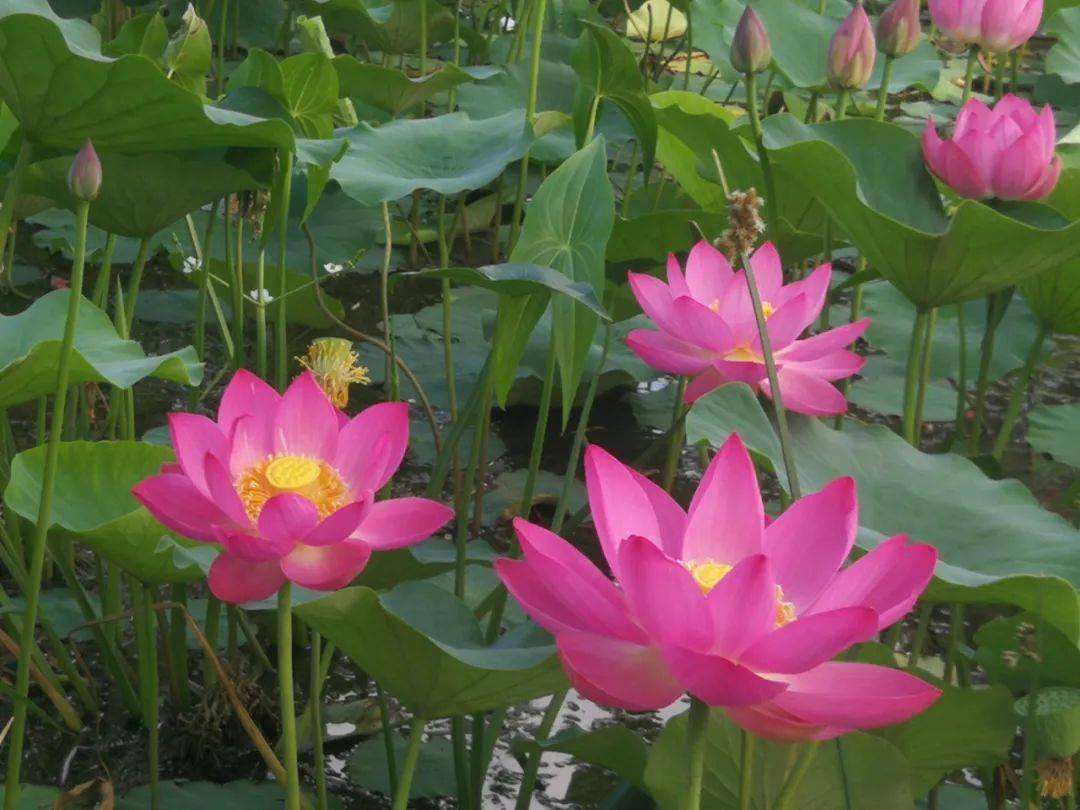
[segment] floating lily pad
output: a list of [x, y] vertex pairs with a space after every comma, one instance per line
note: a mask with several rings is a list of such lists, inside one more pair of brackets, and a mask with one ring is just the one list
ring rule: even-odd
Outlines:
[[1064, 463], [1080, 469], [1080, 404], [1069, 405], [1043, 406], [1034, 409], [1029, 416], [1028, 441], [1036, 451], [1046, 453]]

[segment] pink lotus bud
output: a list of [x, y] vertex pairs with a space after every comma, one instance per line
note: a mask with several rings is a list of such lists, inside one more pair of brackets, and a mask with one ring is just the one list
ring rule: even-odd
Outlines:
[[987, 51], [997, 53], [1007, 52], [1020, 46], [1032, 36], [1040, 24], [1043, 14], [1044, 0], [930, 0], [928, 4], [932, 21], [945, 36], [958, 43], [978, 46]]
[[767, 69], [772, 59], [771, 45], [765, 26], [751, 6], [747, 5], [736, 27], [730, 50], [730, 61], [735, 70], [746, 75], [757, 74]]
[[918, 0], [895, 0], [880, 17], [877, 27], [877, 44], [881, 52], [892, 58], [900, 58], [914, 51], [920, 41], [921, 35]]
[[830, 84], [836, 88], [851, 90], [865, 87], [871, 76], [876, 55], [876, 48], [873, 30], [868, 17], [860, 3], [852, 11], [833, 35], [829, 48], [827, 71]]
[[88, 139], [72, 161], [67, 180], [69, 190], [79, 201], [93, 201], [98, 195], [102, 180], [102, 167], [91, 141]]
[[923, 153], [928, 168], [962, 197], [974, 199], [1035, 200], [1046, 197], [1055, 188], [1062, 169], [1062, 160], [1055, 153], [1056, 132], [1053, 112], [1049, 104], [1037, 113], [1027, 101], [1008, 93], [991, 109], [977, 99], [968, 100], [958, 116], [952, 138], [944, 141], [937, 133], [932, 118], [928, 122], [922, 138]]

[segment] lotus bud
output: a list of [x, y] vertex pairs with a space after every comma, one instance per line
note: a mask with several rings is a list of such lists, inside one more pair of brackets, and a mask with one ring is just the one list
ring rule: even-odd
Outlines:
[[752, 7], [747, 5], [736, 27], [730, 50], [730, 61], [735, 70], [746, 75], [757, 74], [767, 69], [772, 59], [771, 45], [766, 28]]
[[94, 200], [98, 195], [102, 180], [102, 166], [90, 140], [88, 139], [75, 157], [70, 167], [67, 180], [69, 190], [77, 200], [88, 202]]
[[837, 89], [851, 90], [864, 88], [871, 77], [876, 54], [875, 38], [871, 24], [861, 4], [858, 4], [842, 23], [833, 36], [829, 46], [827, 72], [830, 84]]
[[894, 0], [879, 19], [877, 27], [877, 45], [881, 52], [892, 58], [900, 58], [914, 51], [921, 38], [921, 32], [918, 0]]

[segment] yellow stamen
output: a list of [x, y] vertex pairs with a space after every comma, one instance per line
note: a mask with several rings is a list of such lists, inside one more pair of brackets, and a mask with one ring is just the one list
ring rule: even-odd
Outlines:
[[320, 519], [327, 517], [343, 505], [348, 494], [347, 487], [336, 470], [327, 463], [306, 457], [293, 455], [284, 455], [268, 458], [241, 474], [236, 484], [238, 494], [250, 519], [256, 522], [266, 502], [278, 494], [295, 493], [304, 497], [315, 506]]
[[770, 318], [774, 313], [776, 311], [774, 307], [771, 303], [767, 301], [762, 301], [762, 312], [765, 319]]
[[[717, 562], [711, 559], [707, 559], [703, 561], [688, 561], [683, 564], [705, 595], [709, 594], [718, 583], [732, 570], [733, 566]], [[776, 618], [776, 626], [781, 627], [796, 619], [796, 612], [793, 604], [784, 600], [782, 588], [776, 584], [777, 613]]]
[[348, 404], [349, 386], [353, 383], [366, 384], [370, 383], [368, 369], [358, 364], [358, 355], [352, 348], [350, 341], [340, 338], [319, 338], [312, 342], [306, 355], [296, 359], [302, 367], [312, 372], [316, 380], [336, 407], [343, 408]]
[[1052, 759], [1036, 763], [1036, 769], [1039, 776], [1039, 790], [1042, 798], [1061, 799], [1073, 794], [1073, 763], [1071, 759]]
[[715, 313], [719, 314], [721, 307], [721, 302], [720, 298], [716, 298], [708, 307]]
[[763, 362], [763, 358], [759, 353], [755, 353], [748, 345], [741, 345], [727, 352], [724, 356], [725, 360], [736, 362], [752, 362], [759, 363]]

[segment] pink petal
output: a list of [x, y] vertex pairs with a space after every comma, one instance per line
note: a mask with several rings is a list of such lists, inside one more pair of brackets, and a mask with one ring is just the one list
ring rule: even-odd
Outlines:
[[778, 293], [771, 302], [775, 309], [779, 311], [785, 303], [801, 295], [805, 295], [808, 303], [806, 314], [807, 320], [798, 328], [798, 334], [810, 327], [820, 314], [826, 303], [831, 281], [832, 269], [830, 264], [824, 264], [817, 267], [807, 278], [784, 286]]
[[306, 545], [319, 546], [332, 545], [343, 541], [355, 532], [364, 520], [372, 507], [371, 497], [356, 501], [342, 507], [329, 515], [298, 540]]
[[226, 467], [217, 457], [207, 455], [205, 463], [205, 471], [204, 475], [210, 499], [229, 517], [235, 525], [243, 527], [250, 526], [251, 522], [241, 500], [234, 487], [232, 478]]
[[834, 328], [805, 339], [797, 341], [785, 349], [781, 355], [784, 362], [813, 360], [823, 357], [851, 344], [859, 338], [867, 329], [871, 322], [869, 318], [865, 318], [858, 321]]
[[1033, 127], [1020, 137], [1009, 149], [1004, 159], [998, 162], [993, 173], [993, 183], [995, 195], [1001, 199], [1024, 199], [1029, 189], [1042, 177], [1048, 162], [1042, 153], [1042, 133]]
[[778, 251], [772, 242], [767, 242], [760, 246], [750, 257], [750, 265], [762, 300], [771, 302], [778, 294], [783, 283], [783, 274], [782, 265]]
[[783, 363], [787, 366], [827, 381], [833, 381], [847, 378], [859, 373], [867, 361], [867, 358], [845, 350], [839, 350], [815, 360]]
[[426, 540], [451, 520], [454, 514], [452, 508], [428, 499], [416, 497], [404, 497], [374, 502], [352, 536], [376, 550], [386, 550], [405, 547]]
[[673, 302], [673, 315], [676, 327], [671, 331], [674, 336], [711, 353], [724, 353], [734, 346], [732, 335], [721, 316], [705, 305], [689, 297], [680, 297]]
[[351, 420], [338, 436], [337, 453], [334, 464], [355, 497], [368, 490], [376, 492], [386, 484], [400, 465], [409, 443], [408, 404], [401, 402], [376, 404], [364, 410]]
[[878, 728], [902, 722], [927, 709], [940, 696], [940, 691], [914, 676], [891, 668], [860, 663], [827, 662], [811, 670], [791, 677], [788, 691], [774, 699], [776, 705], [810, 723], [858, 729]]
[[205, 478], [205, 459], [210, 455], [227, 463], [231, 452], [226, 437], [213, 421], [204, 416], [188, 413], [169, 413], [168, 418], [172, 444], [180, 466], [199, 491], [206, 495], [210, 495]]
[[672, 497], [659, 486], [644, 475], [631, 467], [626, 467], [648, 501], [656, 518], [660, 536], [660, 546], [668, 556], [676, 559], [680, 556], [687, 518], [686, 513]]
[[746, 557], [760, 552], [763, 528], [763, 508], [756, 474], [748, 453], [739, 436], [733, 433], [716, 454], [701, 481], [689, 507], [687, 526], [681, 556], [681, 560], [702, 562], [708, 560], [733, 565]]
[[707, 606], [713, 622], [714, 638], [712, 653], [734, 660], [752, 643], [775, 628], [778, 612], [776, 584], [768, 558], [761, 553], [744, 559], [716, 584], [706, 597]]
[[233, 604], [264, 600], [277, 592], [285, 580], [277, 561], [257, 563], [245, 561], [228, 553], [222, 553], [212, 563], [208, 577], [209, 586], [214, 596], [223, 601]]
[[283, 493], [270, 498], [263, 507], [258, 517], [258, 533], [277, 551], [278, 557], [289, 553], [297, 543], [318, 524], [318, 516], [315, 506], [304, 497], [294, 493]]
[[989, 136], [983, 132], [969, 131], [962, 142], [955, 139], [945, 142], [942, 148], [946, 174], [941, 178], [962, 197], [974, 199], [982, 199], [992, 195], [991, 179], [994, 166], [999, 156]]
[[807, 723], [776, 706], [774, 702], [765, 702], [752, 706], [725, 709], [726, 714], [740, 727], [762, 739], [778, 742], [790, 743], [818, 739], [828, 739], [848, 733], [851, 729]]
[[572, 631], [558, 634], [556, 641], [562, 663], [578, 692], [601, 705], [635, 711], [649, 711], [661, 709], [671, 704], [683, 694], [684, 688], [671, 674], [655, 647], [634, 644], [600, 635]]
[[650, 499], [645, 497], [636, 477], [631, 470], [597, 445], [591, 445], [586, 449], [585, 462], [586, 484], [592, 516], [605, 558], [618, 579], [619, 572], [619, 546], [627, 538], [635, 535], [644, 537], [658, 545], [662, 542], [662, 532]]
[[229, 459], [229, 468], [233, 475], [238, 477], [251, 468], [271, 457], [274, 453], [272, 422], [264, 416], [249, 415], [242, 415], [234, 421], [231, 436], [231, 449]]
[[878, 630], [877, 613], [871, 609], [862, 607], [850, 607], [815, 614], [786, 624], [760, 639], [742, 653], [739, 661], [754, 670], [775, 673], [800, 673], [824, 663], [855, 644], [868, 641]]
[[858, 528], [858, 512], [855, 481], [846, 476], [832, 482], [819, 492], [805, 496], [794, 503], [765, 529], [763, 549], [770, 559], [785, 600], [792, 603], [799, 613], [810, 604], [837, 574], [853, 546]]
[[314, 546], [299, 544], [280, 561], [281, 572], [291, 581], [299, 585], [313, 590], [328, 591], [337, 590], [346, 586], [363, 570], [371, 556], [371, 548], [360, 542], [346, 541], [328, 546]]
[[882, 543], [836, 576], [819, 598], [809, 607], [809, 612], [821, 612], [854, 605], [860, 605], [874, 609], [879, 615], [879, 630], [889, 626], [904, 616], [913, 606], [932, 578], [938, 552], [931, 546], [920, 544], [908, 544], [907, 536], [899, 535]]
[[248, 531], [222, 530], [219, 533], [219, 541], [225, 552], [229, 555], [250, 563], [262, 563], [271, 561], [275, 562], [292, 547], [280, 549], [271, 541], [257, 534], [253, 534]]
[[[783, 350], [795, 341], [808, 325], [814, 321], [817, 314], [811, 310], [811, 301], [804, 295], [798, 295], [778, 307], [766, 323], [772, 350], [776, 352]], [[760, 342], [755, 342], [755, 348], [760, 349]]]
[[329, 461], [334, 458], [338, 440], [337, 413], [335, 408], [310, 372], [306, 371], [292, 382], [282, 397], [274, 417], [273, 432], [276, 452]]
[[[846, 412], [847, 402], [843, 394], [827, 381], [822, 379], [803, 369], [797, 364], [785, 364], [778, 370], [778, 379], [781, 389], [784, 407], [790, 411], [815, 416], [830, 416]], [[770, 384], [766, 381], [762, 383], [762, 392], [771, 398]]]
[[687, 569], [667, 556], [649, 540], [635, 536], [624, 540], [619, 549], [619, 581], [626, 596], [627, 605], [641, 626], [655, 639], [664, 643], [697, 650], [708, 650], [713, 644], [713, 628], [708, 616], [705, 596]]
[[213, 527], [230, 523], [230, 519], [198, 490], [187, 476], [179, 473], [166, 473], [148, 477], [133, 487], [132, 493], [160, 523], [170, 530], [184, 537], [205, 542], [219, 542]]
[[666, 265], [668, 282], [672, 298], [680, 296], [689, 296], [690, 292], [679, 264], [677, 257], [673, 254], [669, 252]]
[[673, 311], [673, 299], [669, 286], [651, 275], [629, 272], [628, 277], [629, 284], [634, 295], [645, 314], [663, 330], [669, 332], [675, 332], [678, 326]]
[[684, 402], [689, 405], [729, 381], [714, 368], [708, 368], [692, 379], [685, 390]]
[[1055, 155], [1051, 163], [1030, 188], [1025, 192], [1024, 199], [1029, 200], [1039, 200], [1049, 195], [1055, 188], [1060, 177], [1063, 165], [1060, 156]]
[[734, 707], [752, 705], [775, 697], [788, 687], [784, 682], [766, 679], [748, 669], [720, 656], [691, 651], [672, 646], [665, 646], [662, 650], [664, 659], [672, 673], [688, 692], [711, 706]]
[[655, 369], [672, 374], [687, 375], [696, 374], [709, 367], [709, 353], [698, 347], [661, 332], [643, 329], [635, 329], [626, 336], [627, 346], [643, 361]]
[[218, 411], [218, 424], [224, 435], [230, 435], [237, 421], [244, 416], [254, 416], [265, 421], [268, 425], [281, 397], [271, 386], [249, 371], [241, 369], [234, 374], [223, 394]]
[[701, 240], [693, 246], [688, 255], [686, 267], [686, 282], [690, 296], [707, 307], [718, 299], [722, 299], [726, 288], [732, 279], [734, 274], [726, 257], [706, 240]]
[[539, 624], [555, 634], [568, 629], [588, 631], [637, 643], [646, 643], [646, 635], [629, 619], [624, 596], [584, 555], [564, 540], [546, 530], [520, 519], [515, 519], [515, 528], [525, 552], [525, 561], [497, 560], [497, 571], [511, 592]]

